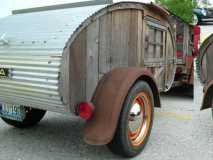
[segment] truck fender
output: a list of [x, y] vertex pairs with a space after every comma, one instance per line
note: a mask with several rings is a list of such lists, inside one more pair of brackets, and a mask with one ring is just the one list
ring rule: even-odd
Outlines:
[[212, 108], [213, 93], [213, 80], [208, 83], [207, 84], [204, 88], [204, 96], [201, 109], [202, 110], [210, 108]]
[[130, 89], [134, 84], [138, 80], [143, 80], [147, 82], [150, 86], [153, 92], [154, 102], [154, 107], [161, 107], [160, 98], [159, 92], [156, 84], [154, 79], [153, 79], [152, 75], [147, 69], [143, 69], [134, 67], [128, 68], [118, 68], [114, 69], [105, 75], [100, 81], [93, 96], [92, 101], [95, 107], [94, 113], [92, 118], [89, 121], [88, 120], [84, 129], [84, 141], [89, 144], [94, 145], [104, 145], [109, 143], [113, 139], [116, 129], [123, 103]]

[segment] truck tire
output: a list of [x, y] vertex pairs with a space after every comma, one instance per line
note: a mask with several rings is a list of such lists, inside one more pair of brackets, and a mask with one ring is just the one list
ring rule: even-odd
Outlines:
[[124, 102], [122, 110], [120, 114], [119, 121], [114, 138], [113, 139], [108, 145], [109, 149], [114, 153], [120, 155], [124, 157], [133, 157], [139, 154], [144, 148], [149, 138], [151, 131], [153, 122], [154, 110], [153, 106], [154, 106], [153, 94], [151, 89], [150, 87], [146, 82], [142, 81], [139, 81], [135, 83], [135, 84], [130, 90]]
[[2, 116], [2, 120], [6, 123], [12, 126], [19, 128], [27, 128], [35, 126], [38, 122], [39, 123], [44, 116], [46, 112], [46, 111], [38, 109], [34, 109], [29, 107], [25, 107], [26, 112], [26, 116], [24, 120], [22, 122], [8, 119], [9, 118], [3, 118]]

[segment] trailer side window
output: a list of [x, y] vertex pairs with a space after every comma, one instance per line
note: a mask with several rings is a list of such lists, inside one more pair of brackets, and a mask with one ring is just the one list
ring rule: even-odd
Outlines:
[[145, 52], [144, 57], [146, 60], [146, 62], [158, 62], [162, 60], [163, 62], [164, 57], [165, 33], [166, 30], [164, 26], [158, 24], [150, 21], [147, 21], [147, 30], [145, 40], [145, 44], [146, 44], [145, 48]]

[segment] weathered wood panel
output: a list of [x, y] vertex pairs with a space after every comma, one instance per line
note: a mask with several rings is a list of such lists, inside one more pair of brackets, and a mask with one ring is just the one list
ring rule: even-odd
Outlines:
[[175, 71], [174, 58], [174, 45], [172, 39], [172, 37], [169, 31], [167, 32], [166, 47], [166, 62], [165, 62], [166, 64], [165, 83], [166, 90], [169, 89], [173, 82], [174, 78]]
[[110, 71], [111, 48], [111, 44], [112, 20], [112, 15], [113, 14], [109, 13], [100, 18], [100, 24], [99, 41], [99, 71], [100, 75], [104, 74]]
[[165, 66], [161, 66], [157, 67], [154, 67], [154, 73], [153, 74], [156, 81], [158, 87], [160, 91], [163, 91], [165, 87]]
[[121, 67], [128, 66], [128, 61], [129, 43], [130, 24], [130, 14], [131, 14], [130, 10], [121, 10], [112, 13], [112, 35], [111, 48], [112, 60], [111, 64], [111, 68]]
[[99, 55], [99, 20], [97, 20], [87, 27], [87, 61], [86, 66], [87, 64], [86, 71], [86, 100], [89, 101], [90, 101], [97, 85], [99, 77], [99, 69], [98, 71], [99, 66], [98, 62], [99, 58], [98, 59]]
[[137, 52], [138, 46], [138, 38], [139, 34], [138, 30], [139, 26], [138, 21], [138, 14], [139, 14], [137, 10], [133, 10], [129, 13], [131, 14], [130, 20], [129, 37], [129, 42], [128, 46], [129, 50], [127, 54], [128, 54], [128, 66], [136, 66], [138, 63], [138, 56]]
[[143, 44], [142, 46], [143, 36], [143, 27], [144, 23], [143, 18], [143, 12], [139, 10], [138, 11], [138, 22], [137, 20], [138, 24], [138, 34], [137, 39], [138, 37], [137, 44], [137, 64], [140, 66], [142, 66], [143, 48], [142, 50]]
[[87, 46], [86, 30], [83, 30], [72, 44], [70, 48], [70, 95], [71, 103], [72, 105], [76, 105], [80, 102], [85, 100], [86, 98], [86, 64]]

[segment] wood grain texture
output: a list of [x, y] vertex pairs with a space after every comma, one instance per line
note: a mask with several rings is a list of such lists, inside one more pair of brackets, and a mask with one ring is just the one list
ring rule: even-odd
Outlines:
[[70, 59], [70, 94], [71, 104], [75, 106], [76, 105], [80, 102], [84, 101], [86, 98], [86, 64], [87, 47], [86, 30], [83, 30], [79, 35], [75, 41], [73, 43], [70, 48], [70, 54], [71, 52]]
[[131, 10], [130, 15], [130, 21], [129, 36], [128, 51], [129, 49], [128, 54], [128, 66], [136, 66], [138, 63], [138, 56], [137, 52], [138, 46], [138, 38], [139, 34], [138, 30], [139, 26], [138, 21], [138, 14], [139, 14], [137, 10]]
[[129, 44], [130, 24], [130, 14], [131, 14], [130, 10], [119, 10], [121, 11], [117, 11], [112, 14], [112, 37], [111, 48], [112, 60], [111, 65], [111, 69], [118, 67], [121, 67], [128, 66], [128, 62]]
[[98, 20], [94, 22], [87, 28], [87, 48], [86, 53], [87, 51], [86, 73], [86, 99], [87, 101], [91, 101], [91, 99], [97, 85], [99, 78], [99, 58], [99, 20]]
[[106, 73], [110, 71], [110, 67], [111, 51], [111, 39], [112, 33], [111, 35], [112, 29], [112, 15], [113, 14], [109, 13], [100, 18], [100, 24], [99, 41], [99, 73], [101, 78], [101, 75]]
[[141, 47], [143, 47], [142, 43], [143, 39], [143, 33], [144, 35], [143, 30], [143, 23], [144, 25], [143, 16], [143, 12], [139, 10], [138, 11], [138, 22], [137, 20], [138, 24], [137, 23], [138, 27], [138, 34], [137, 39], [138, 37], [137, 42], [137, 62], [138, 66], [142, 66], [143, 48]]

